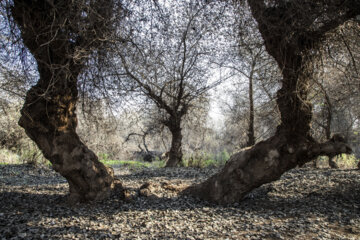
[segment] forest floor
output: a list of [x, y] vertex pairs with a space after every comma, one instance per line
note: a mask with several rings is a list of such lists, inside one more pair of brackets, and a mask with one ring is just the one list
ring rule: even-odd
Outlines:
[[294, 169], [283, 175], [280, 180], [263, 186], [250, 193], [242, 202], [228, 206], [218, 206], [189, 197], [177, 196], [175, 192], [161, 188], [157, 189], [156, 197], [145, 197], [137, 194], [139, 187], [145, 182], [152, 182], [159, 185], [162, 181], [174, 184], [189, 184], [201, 181], [217, 171], [214, 169], [177, 168], [173, 169], [147, 169], [134, 172], [124, 168], [116, 168], [115, 172], [134, 197], [131, 201], [122, 201], [115, 195], [105, 201], [93, 204], [70, 205], [65, 202], [68, 187], [65, 180], [55, 172], [47, 168], [36, 168], [26, 165], [0, 165], [0, 239], [218, 239], [360, 239], [360, 170]]

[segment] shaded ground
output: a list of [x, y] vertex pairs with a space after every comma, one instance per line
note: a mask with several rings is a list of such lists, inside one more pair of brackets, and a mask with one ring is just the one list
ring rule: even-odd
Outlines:
[[142, 197], [136, 193], [141, 184], [147, 181], [158, 183], [169, 181], [176, 184], [198, 182], [214, 173], [217, 170], [205, 169], [149, 169], [139, 172], [131, 172], [126, 169], [116, 169], [116, 174], [130, 190], [134, 198], [131, 202], [120, 201], [115, 195], [102, 203], [70, 206], [63, 201], [68, 190], [65, 180], [54, 172], [44, 168], [37, 169], [24, 165], [0, 165], [0, 239], [360, 239], [360, 171], [356, 170], [302, 169], [294, 169], [283, 176], [279, 181], [265, 185], [248, 195], [243, 202], [229, 206], [217, 206], [188, 197], [178, 197], [176, 193], [159, 188], [156, 193], [158, 197]]

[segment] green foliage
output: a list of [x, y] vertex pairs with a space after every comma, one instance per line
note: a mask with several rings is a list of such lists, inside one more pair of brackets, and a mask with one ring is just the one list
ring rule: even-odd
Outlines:
[[149, 163], [142, 162], [138, 161], [126, 160], [119, 160], [118, 162], [118, 166], [119, 165], [129, 168], [131, 170], [136, 170], [144, 168], [148, 168], [149, 167]]
[[109, 154], [105, 153], [98, 153], [97, 155], [100, 161], [108, 162], [109, 160], [109, 162], [114, 161], [110, 159]]
[[7, 148], [3, 148], [1, 149], [0, 150], [0, 164], [4, 165], [9, 164], [19, 164], [20, 162], [19, 155], [10, 150], [6, 149]]
[[34, 165], [44, 164], [48, 162], [43, 156], [41, 152], [36, 146], [35, 144], [29, 144], [28, 146], [24, 146], [24, 147], [18, 150], [14, 149], [15, 150], [11, 150], [4, 148], [0, 149], [0, 164], [25, 164], [23, 163]]
[[[334, 159], [334, 161], [338, 164], [339, 168], [350, 169], [358, 168], [357, 167], [357, 165], [360, 160], [360, 159], [357, 159], [355, 155], [351, 154], [343, 154], [336, 156]], [[328, 167], [328, 157], [324, 156], [320, 156], [317, 160], [317, 165], [320, 167]]]
[[181, 164], [184, 167], [193, 167], [197, 168], [214, 167], [218, 167], [224, 165], [228, 159], [231, 157], [225, 148], [223, 151], [216, 154], [209, 153], [205, 152], [198, 152], [194, 154], [184, 157]]
[[23, 163], [34, 165], [38, 165], [38, 164], [42, 165], [47, 163], [48, 161], [48, 160], [44, 158], [42, 153], [35, 144], [28, 144], [28, 146], [20, 149], [18, 152], [20, 158], [20, 162]]
[[155, 158], [155, 161], [151, 162], [151, 166], [149, 167], [154, 168], [161, 168], [165, 167], [166, 163], [165, 161], [158, 159], [160, 158]]
[[230, 159], [230, 155], [225, 148], [223, 151], [218, 154], [217, 160], [221, 162], [223, 164], [224, 164]]
[[100, 161], [107, 166], [121, 166], [129, 168], [131, 170], [137, 170], [145, 168], [161, 168], [165, 166], [165, 162], [158, 159], [150, 163], [151, 162], [146, 162], [131, 160], [116, 160], [110, 159], [108, 154], [104, 153], [99, 153], [101, 154], [98, 154]]
[[357, 165], [360, 160], [360, 159], [357, 159], [355, 155], [351, 154], [341, 154], [336, 157], [336, 162], [339, 164], [340, 168], [357, 168]]

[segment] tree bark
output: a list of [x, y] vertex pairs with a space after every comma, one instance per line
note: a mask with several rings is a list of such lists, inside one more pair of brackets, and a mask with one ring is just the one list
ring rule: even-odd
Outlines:
[[248, 137], [247, 146], [251, 146], [255, 144], [255, 140], [254, 121], [254, 108], [253, 89], [253, 69], [252, 69], [250, 74], [249, 81], [249, 120], [248, 133]]
[[277, 180], [284, 172], [308, 161], [319, 155], [324, 155], [341, 152], [349, 153], [352, 150], [343, 142], [329, 141], [325, 143], [319, 144], [313, 142], [305, 141], [298, 143], [289, 144], [288, 139], [283, 135], [276, 135], [265, 141], [260, 142], [253, 146], [242, 150], [242, 151], [233, 155], [221, 171], [204, 182], [200, 184], [194, 185], [184, 190], [183, 194], [190, 194], [205, 200], [219, 204], [228, 204], [241, 201], [246, 194], [265, 183]]
[[[51, 77], [40, 74], [40, 81], [28, 91], [24, 105], [21, 111], [21, 117], [18, 124], [23, 127], [28, 135], [37, 145], [40, 148], [44, 155], [52, 164], [53, 169], [61, 174], [68, 182], [70, 191], [69, 200], [72, 202], [103, 199], [109, 196], [111, 190], [115, 187], [115, 183], [112, 169], [108, 168], [98, 161], [98, 157], [81, 142], [75, 130], [77, 123], [75, 111], [75, 106], [77, 98], [76, 81], [73, 83], [73, 87], [65, 89], [58, 86], [45, 94], [46, 98], [40, 96], [45, 93], [41, 83], [48, 84]], [[68, 82], [63, 79], [56, 79], [63, 83]]]
[[44, 155], [52, 164], [53, 169], [61, 174], [68, 181], [70, 193], [69, 200], [73, 202], [105, 199], [116, 185], [121, 187], [120, 183], [115, 181], [112, 169], [108, 168], [98, 161], [97, 156], [83, 144], [76, 133], [77, 119], [75, 112], [78, 95], [77, 84], [77, 79], [83, 67], [82, 63], [74, 59], [76, 49], [74, 41], [70, 41], [67, 29], [66, 23], [62, 17], [66, 18], [67, 10], [71, 11], [71, 2], [56, 9], [46, 1], [29, 2], [25, 1], [15, 1], [12, 10], [12, 14], [21, 31], [23, 42], [33, 55], [37, 62], [40, 77], [36, 85], [31, 88], [27, 93], [24, 105], [21, 111], [21, 117], [18, 124], [25, 129], [27, 134], [37, 145]]
[[182, 160], [182, 155], [183, 157], [182, 150], [182, 137], [180, 125], [179, 127], [171, 129], [170, 129], [172, 136], [172, 140], [171, 147], [169, 153], [169, 158], [166, 164], [166, 167], [176, 167]]
[[[249, 0], [252, 12], [258, 23], [260, 32], [263, 37], [267, 51], [274, 57], [282, 71], [283, 76], [281, 89], [277, 92], [277, 103], [281, 116], [281, 123], [278, 127], [275, 136], [233, 155], [221, 171], [204, 182], [185, 189], [183, 193], [194, 195], [202, 199], [221, 204], [227, 204], [239, 201], [251, 190], [261, 185], [278, 179], [286, 171], [298, 165], [302, 165], [321, 155], [331, 156], [342, 153], [351, 153], [351, 150], [342, 138], [334, 138], [324, 143], [318, 143], [310, 136], [310, 125], [312, 114], [312, 106], [307, 99], [309, 88], [309, 81], [312, 77], [314, 56], [312, 54], [326, 32], [315, 32], [308, 37], [307, 29], [296, 29], [292, 27], [293, 22], [302, 20], [306, 23], [308, 19], [293, 19], [293, 13], [299, 10], [298, 2], [291, 6], [292, 2], [276, 7], [266, 7], [265, 1]], [[337, 25], [332, 22], [333, 28], [342, 23], [340, 20]], [[322, 11], [322, 7], [316, 10]]]

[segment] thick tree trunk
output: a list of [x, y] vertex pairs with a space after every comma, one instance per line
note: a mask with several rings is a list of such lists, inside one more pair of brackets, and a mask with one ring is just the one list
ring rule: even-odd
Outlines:
[[200, 184], [192, 186], [184, 190], [184, 194], [191, 194], [203, 199], [213, 202], [223, 204], [233, 203], [241, 200], [251, 190], [263, 184], [276, 180], [285, 172], [290, 169], [308, 162], [321, 155], [333, 156], [340, 153], [350, 153], [351, 149], [347, 145], [342, 138], [334, 138], [324, 143], [318, 143], [310, 136], [310, 125], [312, 114], [312, 106], [307, 99], [309, 83], [313, 70], [313, 58], [311, 51], [323, 37], [316, 35], [317, 39], [312, 37], [307, 38], [304, 32], [285, 32], [292, 31], [292, 23], [291, 19], [293, 12], [298, 6], [294, 4], [294, 9], [286, 9], [285, 5], [278, 8], [266, 7], [265, 1], [249, 0], [252, 11], [259, 24], [259, 29], [264, 39], [267, 51], [274, 57], [282, 71], [282, 87], [277, 94], [277, 102], [282, 122], [278, 127], [275, 136], [265, 141], [259, 143], [232, 156], [223, 169], [217, 174]]
[[179, 127], [171, 129], [170, 129], [172, 136], [172, 140], [171, 147], [169, 153], [169, 158], [166, 164], [166, 167], [176, 167], [182, 160], [182, 155], [183, 157], [182, 150], [182, 139], [181, 128]]
[[200, 184], [192, 186], [184, 190], [183, 194], [190, 194], [198, 197], [202, 199], [220, 204], [228, 204], [241, 201], [247, 193], [263, 184], [279, 179], [282, 174], [288, 170], [293, 168], [299, 164], [302, 164], [320, 155], [324, 155], [341, 152], [349, 153], [351, 151], [344, 142], [329, 141], [322, 144], [318, 144], [310, 141], [306, 141], [289, 143], [288, 138], [283, 135], [277, 135], [265, 141], [264, 141], [233, 155], [221, 171], [204, 182]]
[[[19, 123], [25, 130], [27, 134], [38, 146], [42, 151], [44, 155], [52, 164], [53, 169], [61, 174], [68, 181], [70, 193], [69, 200], [73, 202], [92, 200], [99, 200], [107, 197], [115, 186], [114, 178], [112, 169], [105, 167], [98, 159], [96, 155], [81, 142], [75, 130], [77, 122], [75, 111], [75, 106], [77, 98], [76, 82], [70, 87], [68, 81], [68, 88], [63, 88], [57, 86], [46, 94], [40, 83], [47, 83], [47, 78], [43, 82], [42, 75], [38, 84], [33, 87], [28, 91], [25, 103], [21, 111], [21, 117]], [[67, 82], [60, 78], [58, 82]], [[45, 94], [45, 98], [40, 95]]]
[[57, 29], [59, 27], [68, 30], [64, 24], [69, 22], [61, 19], [67, 12], [67, 7], [71, 8], [71, 2], [56, 9], [46, 1], [29, 2], [25, 1], [14, 1], [12, 12], [13, 16], [20, 28], [23, 41], [35, 58], [37, 62], [40, 78], [37, 84], [30, 89], [27, 93], [24, 105], [21, 111], [21, 117], [18, 124], [25, 129], [27, 134], [37, 145], [41, 150], [46, 158], [52, 163], [53, 169], [61, 174], [68, 181], [70, 193], [69, 200], [73, 202], [104, 199], [109, 195], [111, 190], [117, 185], [114, 180], [113, 171], [99, 162], [97, 156], [81, 142], [76, 132], [77, 120], [75, 112], [78, 95], [77, 84], [77, 78], [83, 66], [80, 61], [73, 60], [76, 48], [65, 31]]

